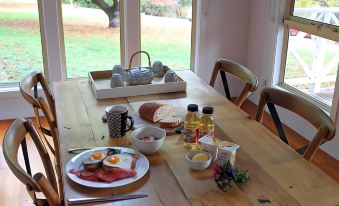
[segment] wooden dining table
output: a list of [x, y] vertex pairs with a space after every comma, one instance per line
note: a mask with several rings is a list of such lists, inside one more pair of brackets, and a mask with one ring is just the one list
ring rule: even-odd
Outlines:
[[[63, 186], [66, 206], [68, 198], [93, 197], [100, 197], [130, 194], [146, 194], [149, 196], [145, 198], [104, 203], [110, 205], [143, 205], [147, 206], [156, 205], [182, 206], [189, 205], [315, 205], [328, 205], [335, 206], [339, 205], [339, 185], [333, 180], [316, 167], [306, 160], [267, 129], [257, 122], [253, 118], [230, 102], [191, 71], [177, 71], [178, 75], [187, 82], [186, 92], [167, 93], [100, 100], [96, 99], [87, 79], [58, 82], [54, 84], [54, 91], [56, 103], [57, 120], [60, 138], [61, 152], [61, 165], [63, 169]], [[68, 178], [65, 168], [67, 163], [75, 154], [68, 153], [68, 149], [78, 147], [89, 147], [120, 146], [134, 148], [130, 139], [130, 133], [120, 138], [109, 138], [107, 124], [102, 122], [102, 116], [106, 107], [113, 105], [125, 105], [129, 108], [129, 112], [137, 111], [141, 104], [147, 102], [159, 102], [164, 103], [185, 109], [191, 103], [198, 104], [200, 109], [204, 106], [213, 106], [216, 136], [221, 139], [241, 145], [236, 154], [235, 166], [239, 168], [249, 170], [250, 178], [247, 182], [237, 184], [226, 193], [218, 189], [213, 177], [213, 164], [207, 170], [197, 171], [190, 169], [185, 156], [187, 152], [183, 146], [183, 137], [179, 135], [167, 136], [164, 144], [160, 150], [154, 154], [146, 156], [150, 164], [149, 170], [144, 177], [133, 183], [119, 187], [103, 189], [91, 188], [79, 185]]]

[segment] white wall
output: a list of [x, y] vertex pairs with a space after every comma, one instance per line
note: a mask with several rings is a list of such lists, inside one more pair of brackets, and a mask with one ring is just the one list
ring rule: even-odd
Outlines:
[[[236, 61], [244, 65], [246, 61], [247, 37], [249, 16], [250, 0], [201, 0], [201, 17], [198, 21], [200, 25], [200, 47], [198, 48], [199, 56], [198, 62], [199, 66], [195, 69], [197, 73], [204, 81], [209, 82], [214, 64], [218, 58], [224, 58]], [[233, 79], [228, 79], [232, 96], [239, 93], [241, 88], [240, 81]], [[220, 82], [220, 78], [217, 78], [217, 83], [216, 87], [223, 93], [222, 85]]]

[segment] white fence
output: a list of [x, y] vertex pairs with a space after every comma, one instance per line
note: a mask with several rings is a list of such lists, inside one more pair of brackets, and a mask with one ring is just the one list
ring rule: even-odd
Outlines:
[[[327, 82], [331, 82], [335, 81], [336, 77], [335, 75], [329, 75], [329, 73], [333, 68], [338, 66], [339, 58], [339, 48], [338, 43], [334, 43], [326, 39], [313, 35], [311, 40], [314, 45], [312, 63], [311, 67], [306, 63], [297, 50], [297, 46], [304, 46], [299, 43], [295, 43], [289, 44], [288, 53], [296, 60], [307, 76], [302, 78], [297, 78], [285, 79], [285, 82], [291, 85], [309, 84], [309, 90], [313, 93], [319, 93], [322, 83]], [[339, 8], [297, 8], [293, 11], [295, 16], [305, 17], [305, 15], [309, 19], [325, 23], [339, 26], [339, 20], [336, 14], [339, 13]], [[335, 53], [335, 56], [325, 63], [326, 52], [329, 49]]]

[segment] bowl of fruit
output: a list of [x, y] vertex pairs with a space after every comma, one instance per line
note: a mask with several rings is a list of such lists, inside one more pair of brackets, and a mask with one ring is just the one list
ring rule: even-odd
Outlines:
[[135, 130], [131, 133], [132, 141], [133, 144], [141, 153], [146, 154], [152, 154], [156, 152], [161, 148], [164, 143], [166, 135], [166, 134], [165, 130], [161, 129], [161, 128], [149, 126], [144, 126], [146, 127], [142, 127]]

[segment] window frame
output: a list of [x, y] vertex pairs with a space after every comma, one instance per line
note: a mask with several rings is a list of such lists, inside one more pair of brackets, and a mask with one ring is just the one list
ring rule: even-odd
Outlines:
[[284, 82], [286, 65], [288, 52], [289, 36], [289, 32], [291, 28], [297, 29], [299, 31], [304, 32], [337, 42], [339, 42], [339, 26], [336, 26], [304, 18], [293, 15], [294, 10], [295, 0], [288, 0], [286, 7], [287, 8], [283, 24], [284, 29], [282, 50], [280, 70], [279, 71], [279, 75], [278, 86], [286, 90], [296, 94], [306, 99], [322, 109], [327, 113], [332, 116], [336, 116], [337, 108], [338, 106], [335, 101], [339, 96], [338, 92], [339, 90], [338, 86], [339, 74], [339, 62], [338, 65], [338, 69], [336, 81], [334, 91], [334, 96], [332, 100], [332, 106], [331, 106], [317, 98], [307, 94], [303, 92]]
[[[43, 15], [44, 10], [43, 7], [43, 0], [36, 0], [37, 7], [38, 11], [39, 27], [40, 40], [41, 44], [42, 60], [42, 67], [43, 65], [42, 71], [44, 74], [44, 75], [48, 76], [48, 69], [47, 54], [47, 50], [45, 42], [46, 42], [45, 23]], [[0, 82], [0, 93], [8, 92], [11, 93], [17, 90], [15, 89], [20, 81], [16, 82], [14, 82], [4, 83]]]
[[[39, 23], [42, 52], [43, 64], [43, 71], [47, 82], [51, 85], [56, 81], [70, 80], [87, 78], [88, 77], [72, 78], [67, 78], [67, 69], [65, 48], [62, 9], [62, 4], [61, 0], [37, 0], [39, 16]], [[128, 64], [129, 58], [133, 53], [141, 48], [140, 1], [135, 2], [124, 0], [120, 0], [120, 17], [120, 63], [124, 66]], [[200, 34], [197, 34], [197, 15], [199, 12], [197, 11], [199, 0], [192, 0], [192, 15], [191, 38], [191, 49], [190, 60], [191, 70], [194, 71], [197, 64], [197, 36]], [[19, 82], [13, 82], [9, 83], [0, 83], [0, 93], [3, 93], [7, 91], [12, 92], [17, 86]], [[140, 64], [140, 58], [136, 58], [135, 64]], [[133, 19], [133, 24], [132, 26], [130, 20], [132, 15]], [[136, 32], [130, 32], [133, 28], [138, 30]]]
[[[120, 36], [120, 64], [125, 67], [129, 64], [129, 60], [130, 56], [137, 51], [141, 51], [141, 29], [140, 6], [140, 0], [135, 2], [124, 0], [119, 0], [119, 4]], [[197, 41], [197, 30], [198, 0], [192, 0], [192, 15], [191, 38], [190, 63], [190, 70], [194, 72], [197, 65], [196, 58], [197, 60], [197, 53], [196, 49]], [[65, 62], [65, 66], [62, 72], [62, 80], [82, 79], [88, 77], [71, 78], [67, 78], [67, 69], [65, 47], [64, 41], [63, 20], [61, 8], [61, 0], [57, 0], [59, 5], [59, 19], [61, 20], [60, 37], [63, 46], [62, 55], [63, 62]], [[133, 62], [136, 65], [140, 65], [141, 61], [140, 56], [137, 56]], [[130, 21], [129, 19], [133, 19], [135, 21]]]

